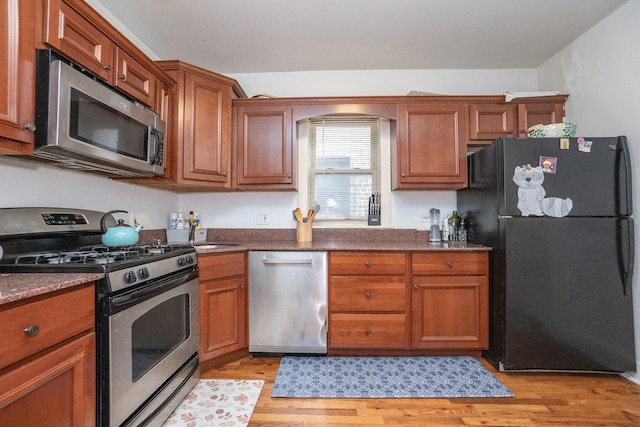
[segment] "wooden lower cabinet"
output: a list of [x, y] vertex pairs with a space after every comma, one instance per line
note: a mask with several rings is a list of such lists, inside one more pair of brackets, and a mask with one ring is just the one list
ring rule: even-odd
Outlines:
[[208, 361], [238, 351], [248, 349], [247, 330], [247, 305], [248, 297], [245, 270], [245, 257], [243, 252], [236, 253], [199, 255], [200, 277], [200, 361]]
[[55, 426], [88, 427], [96, 425], [96, 369], [95, 302], [93, 286], [85, 286], [45, 298], [38, 298], [18, 304], [8, 304], [0, 308], [0, 322], [4, 330], [0, 337], [0, 426]]
[[352, 353], [357, 354], [383, 352], [387, 354], [423, 354], [431, 352], [459, 354], [464, 353], [477, 354], [488, 347], [488, 260], [486, 251], [439, 251], [411, 252], [330, 252], [329, 271], [330, 275], [329, 292], [329, 354], [340, 354]]
[[414, 253], [412, 257], [412, 348], [429, 349], [480, 350], [488, 348], [488, 299], [487, 252], [455, 252], [436, 252]]
[[399, 252], [331, 252], [330, 257], [329, 270], [330, 274], [329, 295], [329, 349], [406, 349], [408, 342], [408, 301], [406, 277], [406, 254]]

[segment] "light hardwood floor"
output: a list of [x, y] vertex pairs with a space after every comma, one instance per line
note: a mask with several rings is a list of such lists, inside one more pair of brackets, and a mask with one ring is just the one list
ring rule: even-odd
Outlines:
[[481, 362], [515, 394], [515, 398], [437, 399], [308, 399], [274, 398], [270, 397], [280, 358], [246, 357], [237, 361], [201, 373], [202, 378], [229, 379], [262, 379], [265, 384], [250, 421], [250, 426], [299, 426], [303, 427], [400, 425], [407, 426], [450, 426], [454, 425], [493, 426], [640, 426], [640, 386], [616, 375], [548, 373], [510, 373], [498, 372], [480, 358]]

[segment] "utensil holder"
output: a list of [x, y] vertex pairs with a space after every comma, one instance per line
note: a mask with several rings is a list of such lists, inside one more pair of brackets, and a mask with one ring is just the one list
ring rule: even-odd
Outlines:
[[298, 242], [311, 242], [313, 237], [312, 232], [312, 222], [298, 222], [296, 229], [296, 236]]
[[381, 225], [380, 220], [380, 214], [369, 214], [368, 217], [368, 225], [371, 226], [377, 226]]

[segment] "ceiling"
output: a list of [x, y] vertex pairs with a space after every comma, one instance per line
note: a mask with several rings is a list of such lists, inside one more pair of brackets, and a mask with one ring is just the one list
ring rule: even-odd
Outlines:
[[536, 68], [629, 0], [134, 0], [86, 0], [91, 4], [99, 3], [131, 31], [160, 59], [178, 59], [224, 74], [299, 71], [401, 69], [483, 69]]

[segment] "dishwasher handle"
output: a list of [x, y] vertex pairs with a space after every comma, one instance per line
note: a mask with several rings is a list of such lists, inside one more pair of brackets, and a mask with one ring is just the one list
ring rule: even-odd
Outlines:
[[298, 259], [282, 259], [268, 258], [264, 257], [266, 258], [262, 258], [262, 263], [265, 264], [312, 264], [312, 259], [310, 258]]

